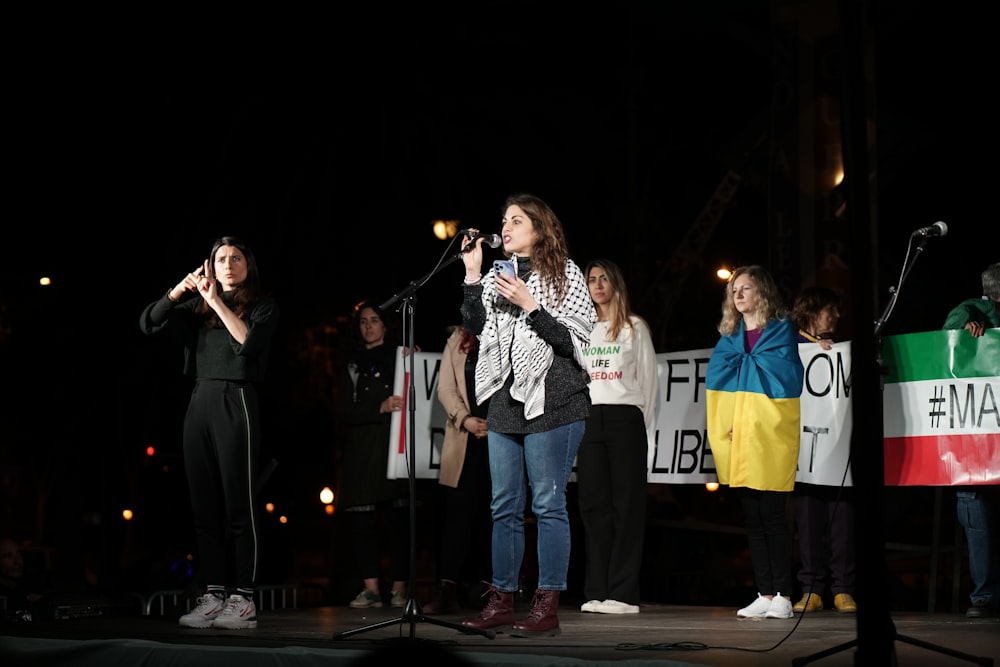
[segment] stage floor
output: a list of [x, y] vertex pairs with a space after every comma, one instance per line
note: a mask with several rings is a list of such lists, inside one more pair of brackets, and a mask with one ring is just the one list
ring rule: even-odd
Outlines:
[[[237, 664], [243, 667], [258, 665], [305, 666], [319, 665], [384, 664], [400, 659], [429, 660], [440, 665], [613, 664], [717, 665], [731, 667], [814, 664], [818, 667], [854, 666], [859, 656], [857, 646], [836, 649], [859, 639], [858, 618], [826, 610], [787, 620], [738, 620], [732, 608], [648, 604], [634, 615], [600, 615], [580, 612], [576, 606], [560, 606], [561, 636], [542, 639], [515, 638], [501, 633], [492, 638], [457, 630], [459, 621], [475, 612], [449, 616], [421, 617], [415, 606], [404, 609], [355, 610], [346, 606], [270, 610], [258, 612], [259, 628], [245, 631], [199, 630], [180, 628], [172, 616], [119, 615], [0, 624], [0, 665], [144, 666]], [[971, 664], [992, 665], [1000, 658], [1000, 618], [970, 620], [959, 614], [893, 612], [890, 625], [895, 627], [895, 641], [861, 631], [865, 646], [890, 647], [898, 665], [915, 667]], [[519, 618], [528, 610], [518, 605]], [[864, 649], [862, 656], [879, 655]]]

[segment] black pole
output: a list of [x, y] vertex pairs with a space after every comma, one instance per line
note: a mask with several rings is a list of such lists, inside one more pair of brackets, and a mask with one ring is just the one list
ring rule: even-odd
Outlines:
[[[857, 507], [864, 509], [855, 513], [858, 606], [856, 639], [809, 656], [792, 660], [795, 667], [856, 646], [855, 664], [861, 667], [896, 666], [894, 644], [896, 640], [983, 665], [993, 665], [992, 659], [973, 656], [897, 634], [890, 612], [891, 598], [885, 548], [884, 501], [884, 440], [881, 343], [883, 329], [913, 264], [904, 265], [899, 284], [890, 290], [890, 301], [882, 315], [876, 320], [878, 296], [875, 252], [878, 247], [878, 225], [872, 203], [870, 184], [876, 181], [869, 160], [869, 146], [878, 146], [867, 130], [875, 117], [874, 104], [869, 102], [865, 58], [873, 45], [864, 27], [869, 3], [852, 0], [838, 0], [844, 85], [841, 124], [850, 234], [852, 323], [851, 341], [853, 357], [851, 395], [854, 428], [851, 437], [852, 473]], [[923, 240], [911, 259], [913, 263], [923, 252]]]

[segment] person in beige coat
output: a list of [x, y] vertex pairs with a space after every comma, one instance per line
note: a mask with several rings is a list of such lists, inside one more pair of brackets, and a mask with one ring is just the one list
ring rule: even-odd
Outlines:
[[436, 597], [422, 608], [427, 615], [456, 613], [459, 609], [459, 582], [490, 581], [490, 551], [492, 522], [490, 510], [491, 494], [486, 422], [487, 404], [478, 406], [469, 400], [469, 395], [474, 393], [474, 376], [478, 354], [478, 338], [457, 325], [450, 334], [442, 357], [437, 396], [446, 413], [445, 431], [440, 462], [439, 483], [444, 513], [438, 569], [440, 576]]

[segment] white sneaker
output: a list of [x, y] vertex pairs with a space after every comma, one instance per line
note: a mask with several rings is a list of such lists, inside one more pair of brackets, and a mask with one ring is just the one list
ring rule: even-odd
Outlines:
[[179, 625], [184, 627], [197, 628], [209, 628], [213, 626], [213, 622], [222, 612], [225, 606], [225, 601], [221, 598], [211, 593], [207, 593], [197, 598], [197, 604], [194, 609], [179, 618]]
[[596, 611], [600, 613], [613, 614], [632, 614], [639, 613], [639, 606], [625, 603], [610, 599], [598, 603]]
[[349, 604], [350, 607], [355, 608], [380, 608], [383, 604], [379, 594], [364, 588]]
[[764, 597], [758, 593], [758, 597], [753, 603], [737, 611], [737, 616], [741, 618], [764, 618], [771, 607], [772, 600]]
[[391, 591], [391, 596], [390, 605], [394, 608], [404, 608], [407, 601], [407, 596], [405, 591], [395, 589]]
[[765, 617], [769, 618], [784, 619], [793, 618], [794, 614], [791, 601], [781, 596], [780, 591], [772, 598], [770, 607], [767, 611]]
[[580, 612], [595, 612], [595, 613], [599, 611], [598, 607], [603, 603], [598, 600], [591, 600], [581, 605]]
[[229, 597], [221, 614], [216, 617], [213, 623], [213, 628], [226, 629], [253, 629], [257, 628], [256, 609], [254, 601], [235, 593]]

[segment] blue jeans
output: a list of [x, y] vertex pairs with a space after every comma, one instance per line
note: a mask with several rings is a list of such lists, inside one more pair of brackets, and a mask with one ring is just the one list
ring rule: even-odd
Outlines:
[[538, 589], [566, 591], [571, 542], [569, 518], [566, 503], [566, 488], [584, 431], [585, 421], [579, 420], [551, 430], [532, 434], [507, 434], [489, 431], [488, 440], [492, 490], [491, 508], [493, 521], [492, 546], [493, 584], [499, 591], [509, 593], [516, 592], [525, 549], [524, 522], [529, 482], [532, 493], [531, 508], [537, 522]]
[[990, 503], [990, 499], [980, 492], [968, 490], [957, 490], [957, 518], [965, 530], [968, 549], [970, 577], [974, 587], [970, 597], [972, 603], [985, 603], [996, 606], [1000, 594], [1000, 579], [997, 528], [995, 510]]

